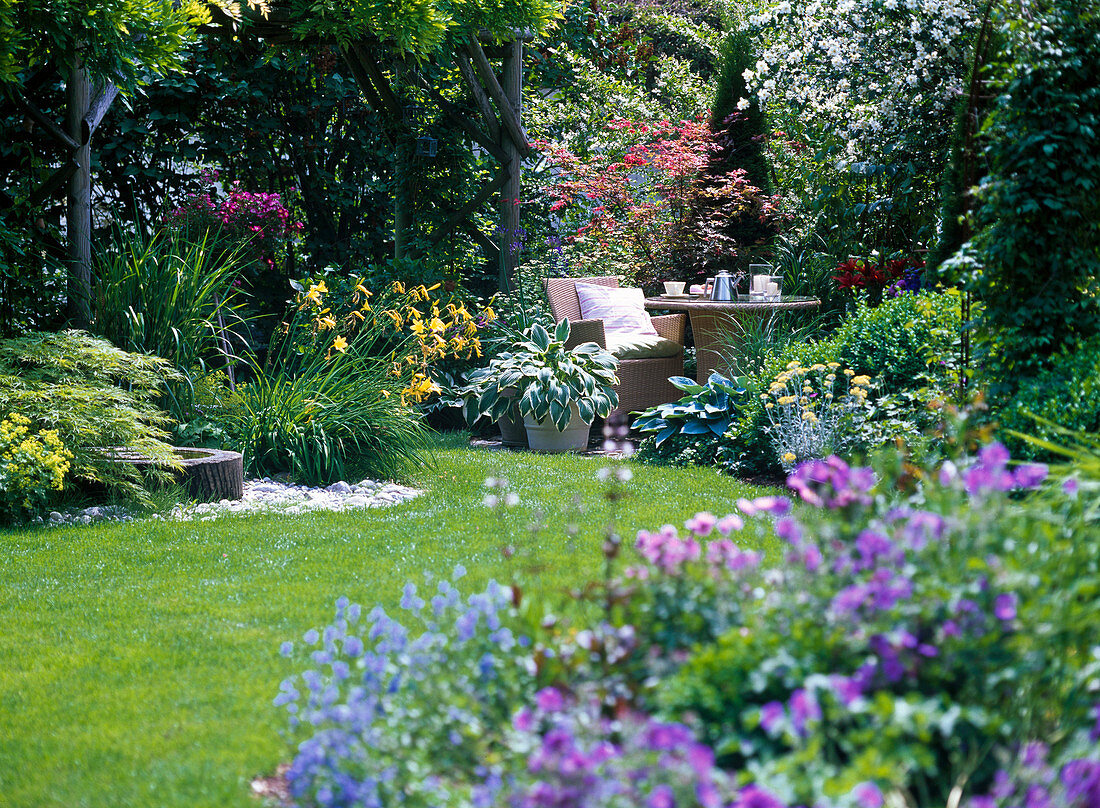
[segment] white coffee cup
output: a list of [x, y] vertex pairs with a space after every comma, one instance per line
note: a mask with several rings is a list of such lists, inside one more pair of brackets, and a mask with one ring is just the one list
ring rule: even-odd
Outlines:
[[664, 282], [664, 286], [665, 294], [672, 296], [682, 295], [684, 292], [685, 282], [674, 282], [670, 281], [668, 282]]

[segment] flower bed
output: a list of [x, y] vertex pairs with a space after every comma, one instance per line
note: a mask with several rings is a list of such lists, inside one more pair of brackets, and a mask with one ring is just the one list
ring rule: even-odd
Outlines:
[[[772, 496], [740, 501], [739, 512], [720, 519], [702, 512], [685, 524], [638, 533], [634, 556], [626, 557], [612, 525], [606, 530], [606, 574], [563, 604], [530, 603], [521, 587], [495, 584], [465, 598], [452, 581], [407, 586], [400, 618], [339, 600], [333, 624], [306, 634], [307, 669], [284, 683], [278, 700], [291, 714], [291, 735], [302, 741], [288, 777], [299, 804], [747, 806], [1011, 804], [1013, 796], [1043, 793], [1067, 806], [1094, 806], [1100, 790], [1100, 651], [1096, 639], [1100, 578], [1095, 524], [1088, 521], [1073, 482], [1037, 491], [1047, 473], [1041, 466], [1010, 466], [1003, 446], [993, 445], [925, 470], [883, 456], [874, 468], [853, 468], [836, 458], [802, 464], [788, 480], [802, 504]], [[787, 543], [783, 565], [769, 567], [737, 541], [772, 530]], [[621, 496], [626, 474], [607, 474], [610, 498]]]

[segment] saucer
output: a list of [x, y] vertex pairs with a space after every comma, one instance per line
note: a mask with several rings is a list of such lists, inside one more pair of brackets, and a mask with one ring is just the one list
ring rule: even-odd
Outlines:
[[674, 299], [678, 300], [689, 299], [695, 297], [695, 295], [684, 293], [680, 294], [663, 294], [662, 297], [668, 299]]

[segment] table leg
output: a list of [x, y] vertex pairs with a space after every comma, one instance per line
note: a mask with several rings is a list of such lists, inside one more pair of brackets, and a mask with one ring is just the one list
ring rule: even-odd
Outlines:
[[728, 377], [732, 376], [733, 372], [728, 363], [728, 358], [731, 354], [736, 353], [743, 329], [743, 323], [752, 318], [758, 318], [764, 315], [757, 312], [744, 311], [735, 313], [728, 311], [710, 311], [699, 309], [692, 309], [689, 313], [696, 348], [697, 366], [697, 383], [705, 384], [714, 370]]
[[689, 312], [696, 350], [698, 383], [705, 384], [713, 371], [717, 370], [725, 375], [729, 370], [723, 356], [721, 334], [736, 329], [736, 325], [729, 314], [720, 312], [694, 309]]

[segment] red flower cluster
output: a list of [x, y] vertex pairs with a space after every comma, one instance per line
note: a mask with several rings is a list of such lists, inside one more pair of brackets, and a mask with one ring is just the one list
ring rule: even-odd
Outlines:
[[909, 270], [924, 267], [924, 261], [913, 259], [893, 259], [878, 263], [869, 259], [853, 258], [840, 264], [832, 277], [836, 282], [841, 290], [860, 289], [880, 293], [887, 287], [902, 279]]

